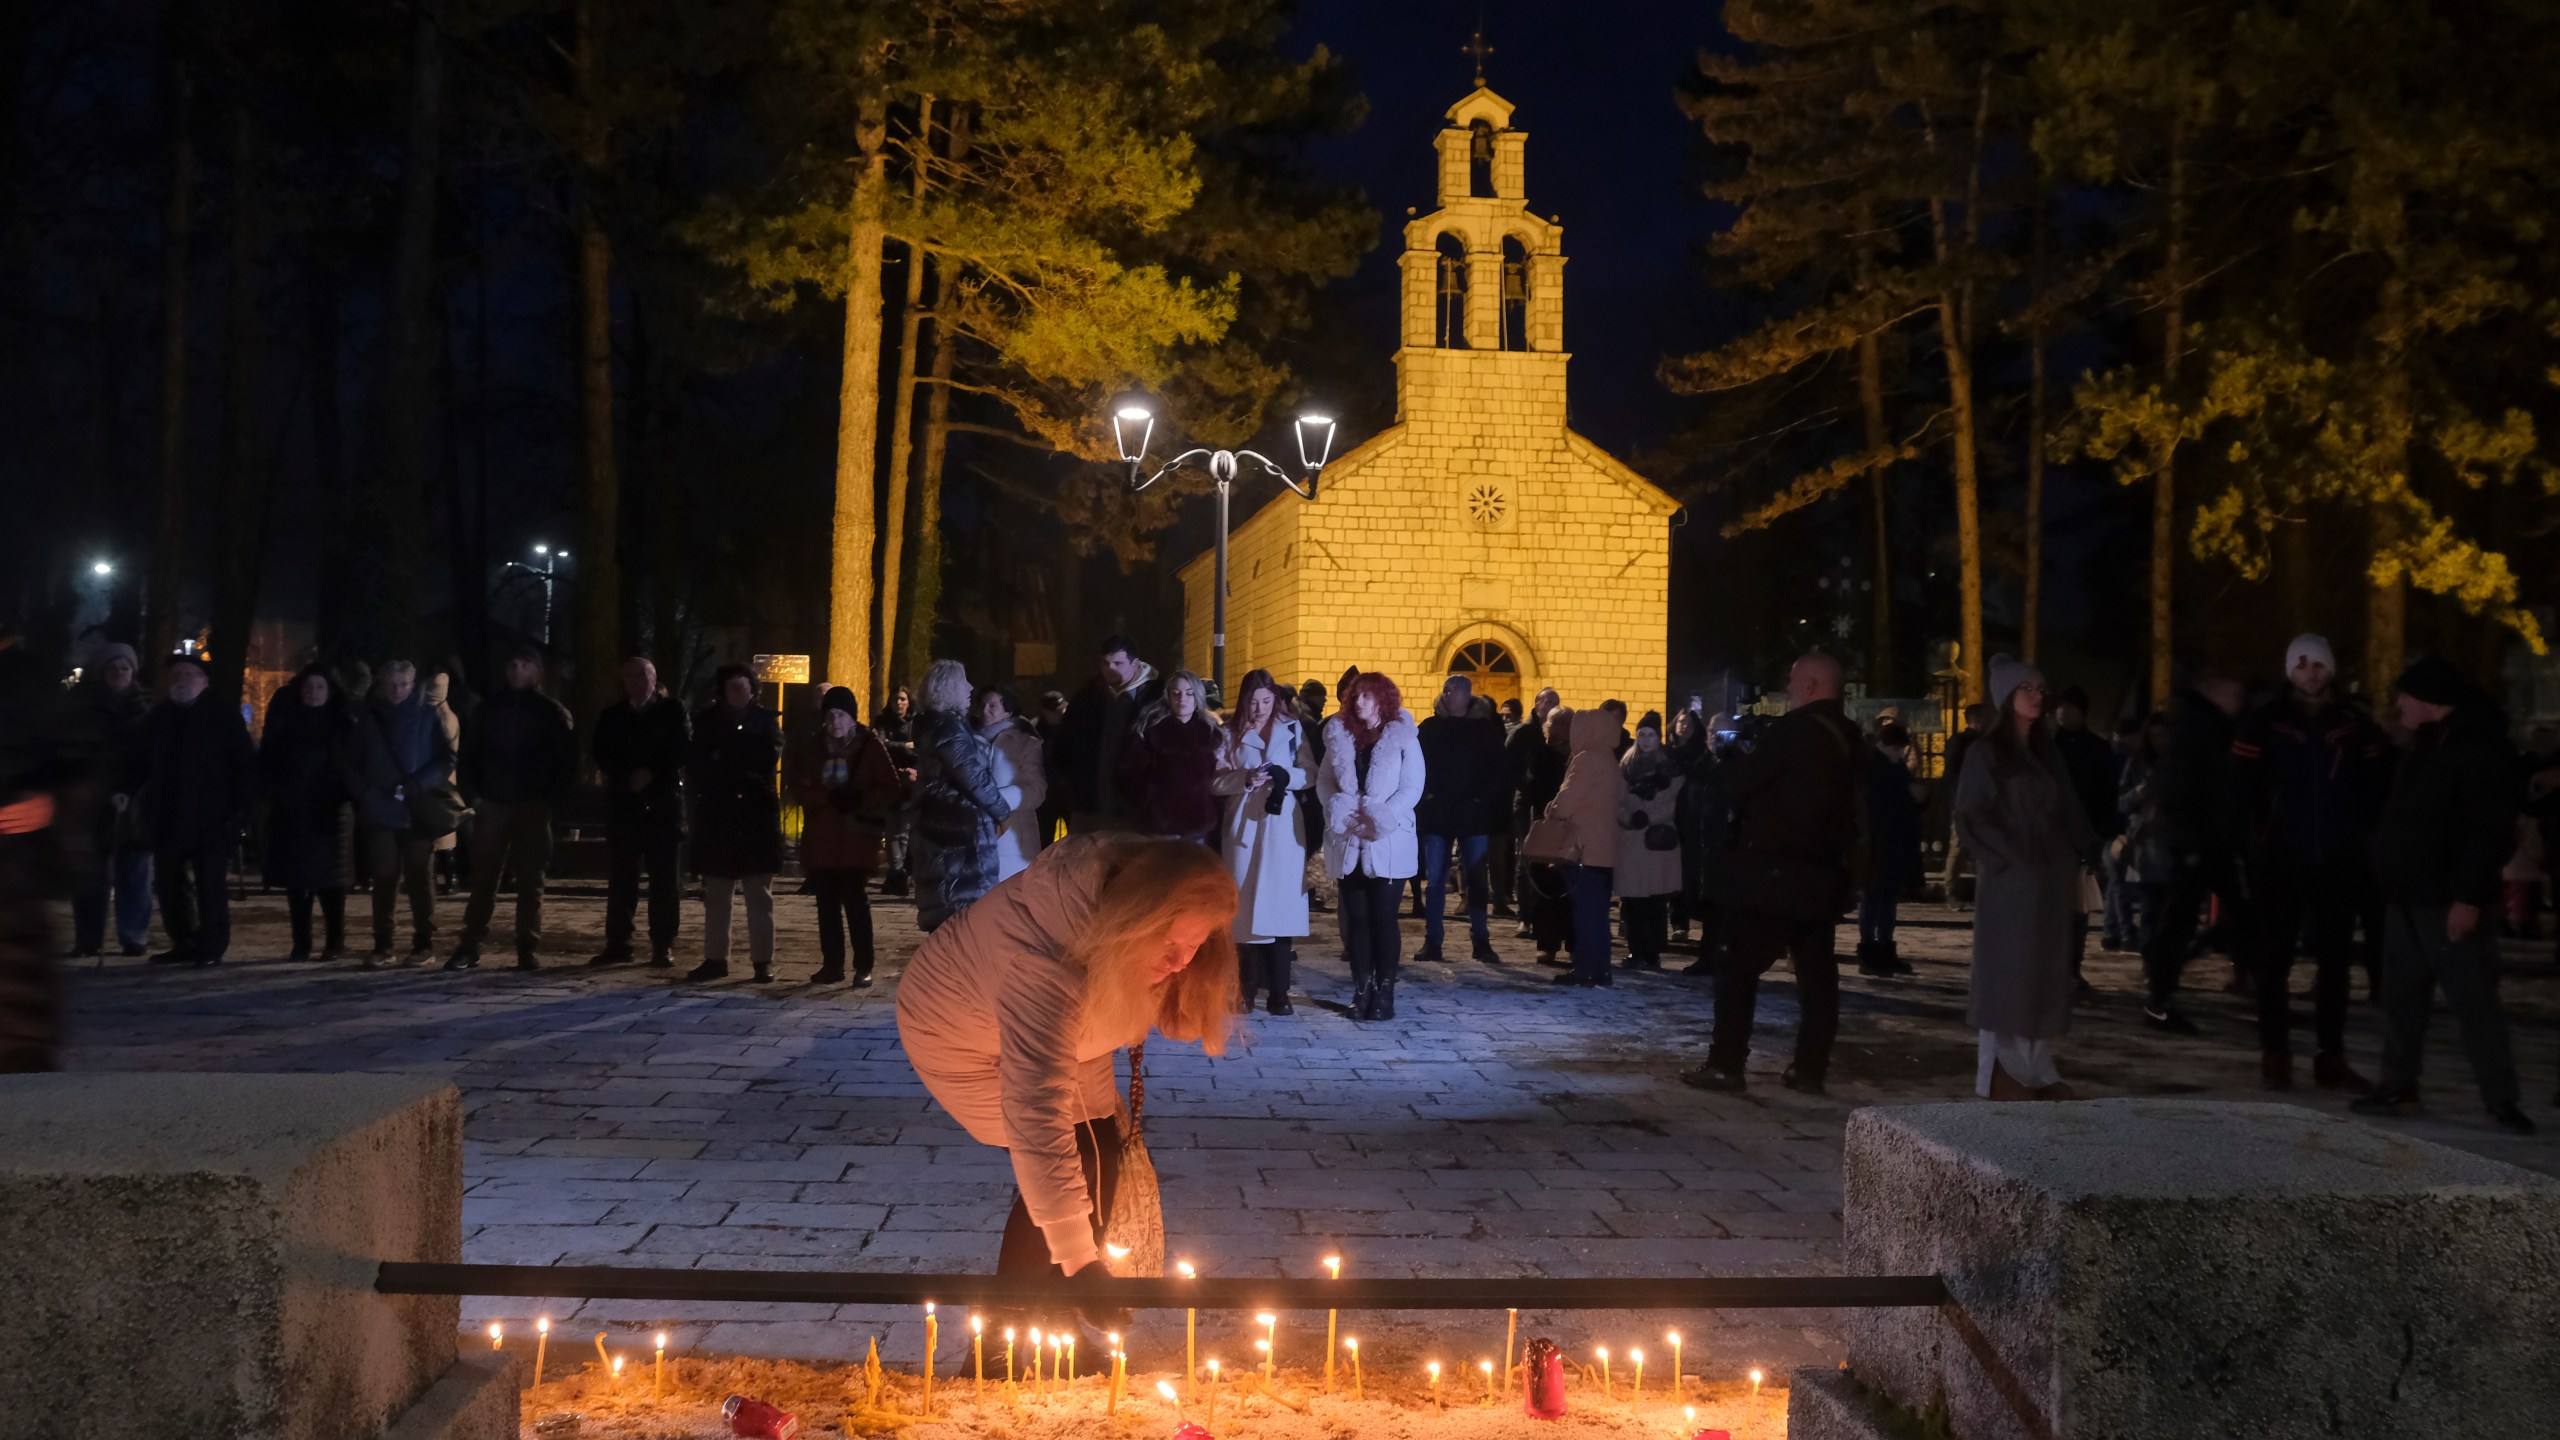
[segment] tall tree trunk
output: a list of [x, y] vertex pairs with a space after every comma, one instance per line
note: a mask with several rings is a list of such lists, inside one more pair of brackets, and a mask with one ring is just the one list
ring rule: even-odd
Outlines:
[[611, 251], [595, 194], [609, 163], [609, 130], [602, 111], [598, 67], [603, 0], [578, 0], [574, 70], [581, 128], [577, 197], [583, 446], [581, 548], [574, 560], [577, 607], [574, 701], [578, 714], [597, 715], [614, 701], [622, 642], [619, 548], [621, 485], [615, 450], [615, 405], [612, 338]]
[[[156, 664], [175, 649], [179, 638], [188, 486], [187, 423], [188, 373], [187, 339], [189, 246], [195, 165], [191, 129], [193, 78], [183, 57], [175, 60], [168, 88], [168, 164], [163, 214], [158, 483], [155, 499], [144, 615], [144, 653], [147, 664]], [[184, 12], [173, 7], [170, 25], [182, 26]], [[173, 33], [169, 41], [173, 50], [185, 43], [183, 34]]]
[[257, 287], [260, 249], [256, 141], [246, 108], [234, 112], [230, 164], [229, 268], [223, 462], [223, 501], [211, 630], [212, 694], [228, 705], [240, 702], [255, 618], [273, 486], [261, 445], [258, 397], [261, 374]]
[[312, 399], [311, 442], [314, 543], [319, 552], [313, 599], [319, 619], [317, 634], [323, 656], [338, 659], [338, 628], [344, 613], [344, 541], [352, 514], [347, 478], [341, 386], [341, 297], [335, 272], [323, 269], [315, 277], [307, 303], [304, 334], [305, 360]]
[[430, 416], [438, 357], [433, 309], [433, 266], [444, 93], [441, 36], [434, 0], [418, 0], [413, 14], [410, 86], [397, 235], [385, 317], [379, 411], [363, 512], [347, 542], [355, 553], [353, 576], [358, 596], [349, 636], [362, 654], [380, 658], [432, 659], [412, 653], [425, 638], [418, 623], [417, 551], [426, 529], [424, 510], [434, 439]]
[[2022, 605], [2021, 657], [2031, 665], [2037, 661], [2040, 639], [2044, 482], [2046, 459], [2047, 401], [2045, 288], [2047, 253], [2046, 198], [2040, 181], [2034, 196], [2031, 284], [2029, 302], [2034, 309], [2029, 329], [2030, 383], [2024, 514], [2024, 573]]
[[1952, 416], [1955, 494], [1959, 565], [1962, 698], [1967, 705], [1982, 699], [1985, 694], [1983, 584], [1979, 499], [1979, 480], [1973, 376], [1969, 354], [1961, 339], [1958, 298], [1951, 292], [1941, 292], [1938, 305]]
[[2406, 276], [2405, 216], [2400, 196], [2388, 196], [2378, 229], [2379, 245], [2392, 268], [2378, 291], [2376, 325], [2386, 351], [2379, 402], [2371, 419], [2380, 459], [2393, 479], [2380, 502], [2370, 505], [2372, 558], [2368, 565], [2367, 644], [2363, 675], [2366, 693], [2378, 700], [2391, 695], [2406, 654], [2406, 578], [2399, 552], [2406, 539], [2408, 517], [2400, 506], [2400, 496], [2408, 491], [2413, 478], [2410, 464], [2413, 410], [2406, 357], [2413, 327]]
[[[2160, 432], [2155, 439], [2149, 603], [2149, 697], [2152, 707], [2165, 705], [2170, 694], [2174, 660], [2173, 588], [2177, 549], [2175, 536], [2177, 432], [2174, 428]], [[2164, 392], [2174, 405], [2183, 348], [2183, 313], [2186, 288], [2183, 240], [2186, 199], [2185, 114], [2174, 111], [2170, 127], [2167, 220], [2162, 278], [2165, 292], [2162, 370]]]
[[[1885, 697], [1899, 693], [1895, 687], [1890, 510], [1890, 466], [1879, 465], [1869, 472], [1869, 537], [1872, 554], [1872, 584], [1868, 666], [1870, 692]], [[1871, 454], [1888, 444], [1882, 391], [1880, 341], [1874, 333], [1862, 336], [1857, 344], [1858, 380], [1867, 449]]]
[[[955, 348], [949, 328], [937, 321], [919, 478], [919, 498], [913, 596], [908, 608], [903, 646], [912, 670], [932, 655], [942, 583], [943, 537], [940, 521], [941, 500], [950, 429], [951, 387]], [[947, 274], [937, 285], [936, 308], [951, 302], [951, 288]]]
[[[897, 651], [907, 495], [913, 452], [913, 418], [918, 368], [917, 356], [923, 319], [924, 277], [927, 261], [920, 237], [909, 237], [897, 368], [892, 389], [892, 421], [886, 501], [882, 518], [883, 557], [880, 573], [879, 637], [880, 671], [874, 683], [881, 690], [867, 701], [876, 714], [897, 676], [917, 674], [924, 657], [909, 651], [902, 669]], [[927, 183], [926, 155], [930, 146], [934, 97], [928, 94], [920, 102], [914, 151], [913, 191], [919, 214]]]
[[858, 696], [873, 695], [870, 623], [875, 590], [874, 557], [883, 266], [886, 236], [885, 97], [875, 91], [862, 97], [855, 136], [861, 155], [849, 212], [846, 298], [832, 541], [832, 569], [826, 682], [846, 686]]

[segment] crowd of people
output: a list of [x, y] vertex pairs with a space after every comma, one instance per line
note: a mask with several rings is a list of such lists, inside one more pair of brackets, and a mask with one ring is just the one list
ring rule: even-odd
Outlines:
[[[870, 896], [913, 893], [919, 927], [935, 931], [1065, 836], [1117, 832], [1178, 840], [1213, 853], [1234, 885], [1239, 1004], [1293, 1013], [1295, 945], [1329, 909], [1350, 973], [1352, 1019], [1393, 1021], [1403, 964], [1451, 962], [1453, 905], [1473, 962], [1504, 964], [1490, 927], [1511, 921], [1559, 986], [1604, 987], [1683, 948], [1715, 991], [1713, 1037], [1689, 1084], [1743, 1090], [1760, 979], [1783, 957], [1794, 971], [1800, 1019], [1782, 1084], [1821, 1091], [1839, 1024], [1838, 921], [1854, 910], [1857, 970], [1884, 980], [1912, 972], [1895, 939], [1899, 906], [1922, 889], [1925, 816], [1946, 816], [1945, 898], [1973, 906], [1970, 1021], [1979, 1033], [1977, 1091], [1996, 1100], [2068, 1097], [2055, 1052], [2089, 986], [2078, 973], [2089, 943], [2142, 954], [2145, 1023], [2173, 1034], [2196, 1029], [2177, 1001], [2192, 958], [2218, 948], [2256, 1005], [2266, 1085], [2295, 1081], [2290, 976], [2298, 952], [2313, 961], [2311, 1080], [2375, 1111], [2410, 1108], [2433, 992], [2448, 997], [2490, 1113], [2526, 1129], [2497, 988], [2496, 937], [2530, 923], [2560, 799], [2560, 744], [2520, 757], [2493, 702], [2440, 659], [2414, 664], [2378, 715], [2339, 689], [2327, 642], [2304, 635], [2288, 651], [2283, 688], [2254, 704], [2237, 680], [2200, 675], [2159, 713], [2093, 732], [2086, 696], [2002, 656], [1931, 777], [1897, 714], [1852, 722], [1838, 662], [1818, 652], [1796, 661], [1774, 717], [1567, 707], [1553, 689], [1497, 706], [1451, 675], [1418, 716], [1392, 676], [1353, 668], [1330, 686], [1247, 673], [1223, 711], [1196, 674], [1160, 674], [1115, 634], [1074, 696], [1048, 691], [1029, 708], [942, 659], [868, 725], [852, 692], [836, 686], [791, 735], [743, 666], [723, 666], [690, 712], [640, 656], [621, 666], [622, 695], [580, 735], [530, 647], [509, 658], [501, 691], [457, 706], [450, 678], [395, 659], [375, 669], [309, 666], [273, 697], [254, 743], [239, 710], [210, 702], [203, 659], [173, 655], [155, 698], [130, 647], [109, 645], [67, 699], [80, 753], [72, 953], [144, 952], [155, 904], [169, 942], [154, 963], [216, 965], [230, 948], [227, 878], [253, 808], [265, 881], [286, 895], [293, 959], [419, 965], [436, 957], [441, 860], [465, 892], [447, 970], [478, 967], [511, 880], [516, 966], [543, 965], [543, 893], [563, 806], [589, 772], [603, 785], [607, 861], [605, 945], [587, 964], [676, 968], [684, 869], [701, 880], [697, 983], [730, 975], [734, 910], [743, 908], [751, 976], [775, 979], [774, 885], [786, 871], [785, 800], [796, 804], [800, 879], [819, 912], [816, 984], [870, 985], [877, 960]], [[2359, 970], [2387, 1022], [2378, 1083], [2349, 1063], [2345, 1021]], [[347, 898], [370, 892], [370, 945], [349, 946]], [[1422, 922], [1421, 945], [1405, 955], [1407, 904]]]

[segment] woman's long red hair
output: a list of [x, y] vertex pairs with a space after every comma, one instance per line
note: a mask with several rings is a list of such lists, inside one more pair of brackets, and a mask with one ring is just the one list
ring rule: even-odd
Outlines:
[[[1400, 690], [1394, 681], [1384, 673], [1363, 671], [1352, 683], [1342, 701], [1340, 716], [1356, 747], [1363, 750], [1371, 748], [1386, 725], [1400, 718], [1404, 708]], [[1375, 697], [1378, 719], [1374, 726], [1365, 726], [1358, 716], [1358, 700], [1365, 695]]]

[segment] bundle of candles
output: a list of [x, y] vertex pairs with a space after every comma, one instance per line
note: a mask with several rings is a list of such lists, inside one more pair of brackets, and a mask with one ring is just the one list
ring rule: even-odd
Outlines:
[[[1585, 1364], [1546, 1339], [1521, 1340], [1516, 1308], [1505, 1313], [1500, 1355], [1473, 1360], [1482, 1395], [1471, 1394], [1464, 1361], [1452, 1367], [1435, 1358], [1424, 1361], [1419, 1371], [1434, 1413], [1446, 1414], [1451, 1401], [1482, 1410], [1518, 1402], [1530, 1416], [1555, 1420], [1568, 1412], [1567, 1375], [1581, 1377], [1580, 1403], [1658, 1414], [1684, 1440], [1722, 1440], [1724, 1431], [1698, 1429], [1680, 1331], [1665, 1332], [1671, 1365], [1649, 1382], [1646, 1350], [1591, 1346]], [[1361, 1341], [1340, 1332], [1339, 1311], [1327, 1309], [1321, 1368], [1308, 1364], [1310, 1396], [1287, 1394], [1280, 1367], [1284, 1351], [1311, 1363], [1316, 1357], [1295, 1349], [1272, 1311], [1253, 1314], [1252, 1365], [1230, 1372], [1216, 1354], [1202, 1355], [1196, 1308], [1185, 1311], [1181, 1382], [1157, 1381], [1153, 1396], [1171, 1407], [1185, 1437], [1214, 1436], [1222, 1401], [1237, 1415], [1249, 1396], [1304, 1414], [1315, 1396], [1367, 1401]], [[1127, 1351], [1120, 1333], [1107, 1335], [1107, 1350], [1090, 1370], [1079, 1367], [1076, 1333], [1009, 1326], [1002, 1328], [997, 1394], [990, 1396], [987, 1318], [973, 1313], [968, 1320], [971, 1406], [1089, 1405], [1106, 1418], [1115, 1417], [1129, 1396]], [[925, 1303], [920, 1394], [914, 1418], [936, 1417], [940, 1323], [937, 1305]], [[604, 1383], [620, 1390], [625, 1357], [608, 1349], [609, 1332], [599, 1331], [594, 1339]], [[665, 1401], [668, 1334], [657, 1332], [649, 1400]], [[533, 1384], [545, 1379], [550, 1319], [545, 1315], [534, 1322]], [[880, 1407], [885, 1376], [876, 1340], [868, 1366], [870, 1407]], [[1754, 1414], [1758, 1411], [1765, 1373], [1756, 1367], [1746, 1372]], [[505, 1326], [494, 1321], [487, 1328], [493, 1350], [505, 1347]], [[1329, 1278], [1341, 1277], [1342, 1257], [1330, 1254], [1320, 1260]], [[1189, 1280], [1200, 1273], [1190, 1262], [1176, 1261], [1176, 1273]]]

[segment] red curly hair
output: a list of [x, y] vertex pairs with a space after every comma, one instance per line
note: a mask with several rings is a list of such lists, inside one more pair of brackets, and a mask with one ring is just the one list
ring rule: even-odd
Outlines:
[[[1371, 749], [1386, 724], [1401, 717], [1404, 707], [1399, 688], [1393, 680], [1382, 672], [1361, 672], [1341, 698], [1340, 719], [1359, 750]], [[1364, 726], [1358, 716], [1358, 700], [1364, 695], [1374, 697], [1379, 718], [1375, 726]]]

